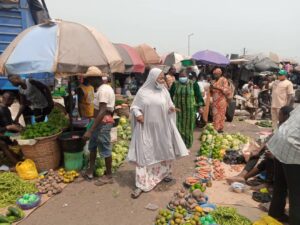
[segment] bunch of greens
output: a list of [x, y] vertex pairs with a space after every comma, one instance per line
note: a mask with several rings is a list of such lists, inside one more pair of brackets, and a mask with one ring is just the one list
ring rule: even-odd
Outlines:
[[32, 125], [28, 125], [25, 130], [21, 133], [21, 138], [24, 139], [33, 139], [41, 137], [46, 137], [54, 135], [60, 132], [61, 130], [61, 129], [54, 125], [48, 122], [39, 122], [41, 123], [36, 123]]
[[60, 129], [61, 129], [65, 128], [69, 126], [69, 121], [68, 119], [62, 111], [57, 108], [54, 107], [50, 114], [48, 116], [48, 123], [49, 123], [54, 126]]

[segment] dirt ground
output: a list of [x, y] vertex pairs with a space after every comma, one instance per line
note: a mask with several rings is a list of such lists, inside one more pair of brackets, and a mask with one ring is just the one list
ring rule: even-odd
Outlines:
[[[115, 183], [107, 186], [97, 187], [91, 182], [81, 181], [71, 184], [60, 194], [49, 200], [46, 204], [39, 208], [21, 223], [21, 225], [94, 225], [113, 225], [117, 224], [124, 225], [152, 225], [157, 212], [155, 211], [150, 211], [144, 208], [149, 202], [158, 205], [160, 209], [165, 207], [176, 189], [182, 186], [182, 183], [185, 177], [192, 174], [195, 156], [199, 148], [200, 144], [198, 140], [200, 133], [198, 129], [195, 133], [195, 141], [190, 156], [181, 159], [174, 162], [173, 168], [173, 174], [176, 179], [176, 183], [171, 185], [161, 184], [154, 190], [148, 193], [143, 194], [136, 200], [131, 199], [130, 195], [131, 191], [134, 187], [134, 166], [125, 163], [115, 175]], [[244, 215], [253, 220], [257, 219], [262, 213], [257, 207], [258, 204], [251, 199], [251, 193], [247, 193], [239, 194], [230, 192], [225, 181], [215, 181], [212, 188], [208, 189], [209, 201], [221, 205], [231, 205], [237, 208]], [[240, 132], [252, 137], [257, 137], [260, 129], [253, 125], [242, 122], [234, 122], [226, 125], [227, 132]]]

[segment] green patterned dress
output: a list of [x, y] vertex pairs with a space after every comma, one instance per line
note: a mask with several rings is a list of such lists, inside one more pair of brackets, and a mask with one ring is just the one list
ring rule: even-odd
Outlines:
[[197, 82], [189, 81], [185, 84], [182, 84], [176, 81], [172, 86], [170, 90], [170, 94], [173, 101], [176, 107], [181, 112], [177, 112], [177, 126], [180, 133], [185, 143], [187, 148], [191, 147], [193, 143], [193, 132], [195, 127], [196, 117], [196, 112], [198, 111], [199, 107], [204, 106], [204, 101], [201, 94], [200, 88]]

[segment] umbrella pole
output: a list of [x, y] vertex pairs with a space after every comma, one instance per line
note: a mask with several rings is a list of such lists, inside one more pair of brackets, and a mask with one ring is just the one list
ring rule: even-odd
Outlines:
[[68, 84], [69, 99], [68, 97], [69, 105], [69, 113], [70, 127], [70, 131], [73, 132], [73, 118], [72, 116], [73, 102], [72, 90], [71, 85], [71, 77], [69, 77]]

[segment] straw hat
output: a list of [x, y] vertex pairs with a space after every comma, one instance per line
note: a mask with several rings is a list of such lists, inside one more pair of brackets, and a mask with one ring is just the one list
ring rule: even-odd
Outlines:
[[99, 77], [104, 76], [106, 75], [103, 73], [102, 72], [100, 69], [94, 66], [90, 66], [92, 67], [89, 67], [87, 71], [83, 76], [86, 77], [94, 77], [101, 76]]

